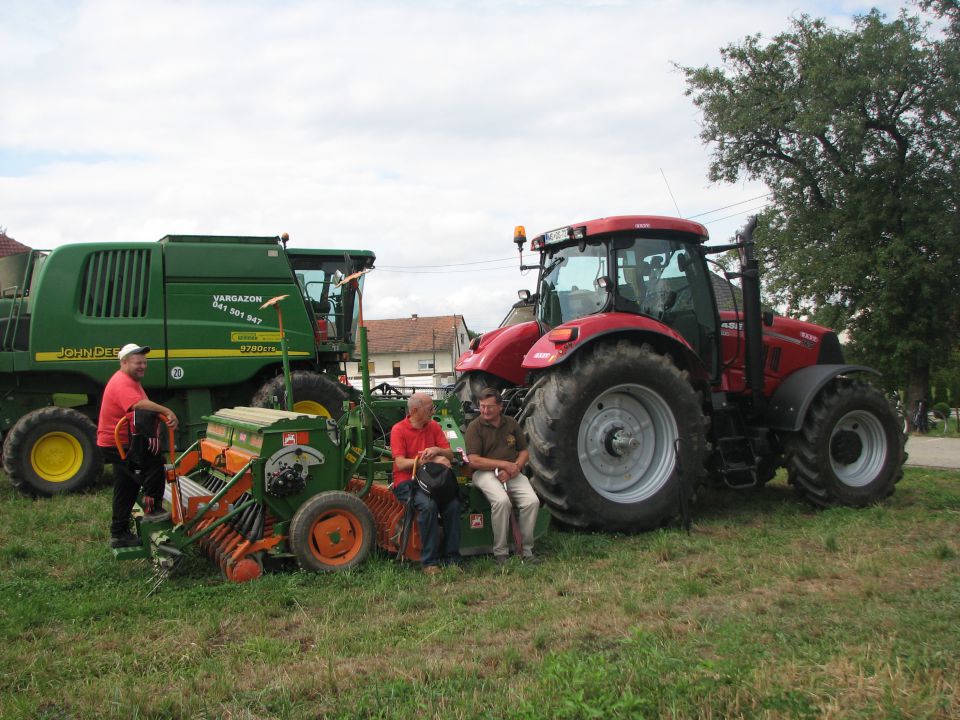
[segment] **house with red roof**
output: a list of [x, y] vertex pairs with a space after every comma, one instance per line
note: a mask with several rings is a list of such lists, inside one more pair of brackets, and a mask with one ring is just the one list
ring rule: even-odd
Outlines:
[[[451, 315], [424, 317], [414, 314], [406, 318], [375, 320], [366, 320], [369, 367], [372, 386], [384, 382], [408, 388], [438, 388], [453, 382], [456, 360], [468, 347], [470, 339], [463, 315]], [[359, 385], [359, 363], [348, 363], [346, 371], [354, 384]]]

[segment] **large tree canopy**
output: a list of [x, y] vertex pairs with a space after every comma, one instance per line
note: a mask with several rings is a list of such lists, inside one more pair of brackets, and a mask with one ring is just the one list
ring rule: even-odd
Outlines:
[[957, 348], [960, 325], [960, 232], [958, 162], [960, 152], [960, 101], [956, 1], [927, 3], [951, 21], [939, 35], [917, 17], [904, 13], [890, 22], [877, 11], [857, 18], [851, 30], [836, 29], [805, 15], [793, 21], [791, 29], [767, 41], [756, 35], [722, 49], [721, 67], [684, 68], [689, 92], [703, 116], [702, 139], [712, 146], [711, 179], [731, 182], [743, 177], [763, 180], [773, 193], [757, 233], [758, 251], [766, 269], [765, 288], [770, 300], [792, 314], [808, 316], [839, 329], [848, 329], [855, 351], [873, 360], [894, 382], [908, 381], [908, 403], [927, 392], [931, 364]]

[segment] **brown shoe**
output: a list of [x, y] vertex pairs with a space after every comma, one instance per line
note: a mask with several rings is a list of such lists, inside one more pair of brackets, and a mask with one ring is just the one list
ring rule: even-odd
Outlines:
[[427, 565], [422, 567], [424, 574], [429, 575], [436, 575], [442, 572], [440, 567], [436, 565]]

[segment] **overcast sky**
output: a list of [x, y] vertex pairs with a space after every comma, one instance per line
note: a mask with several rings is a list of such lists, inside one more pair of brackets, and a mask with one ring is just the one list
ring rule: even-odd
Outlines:
[[[0, 13], [0, 229], [35, 249], [88, 240], [156, 240], [166, 234], [290, 234], [292, 247], [365, 248], [377, 252], [377, 270], [366, 279], [365, 314], [372, 318], [460, 313], [473, 331], [496, 327], [521, 288], [534, 289], [535, 276], [520, 274], [512, 238], [514, 225], [525, 224], [529, 236], [575, 222], [615, 214], [677, 214], [704, 222], [715, 241], [729, 238], [766, 190], [758, 184], [711, 186], [706, 177], [710, 151], [698, 140], [698, 119], [675, 64], [717, 64], [720, 47], [756, 32], [768, 37], [788, 28], [789, 18], [805, 12], [844, 26], [871, 3], [767, 0], [654, 2], [390, 0], [364, 2], [264, 1], [1, 0]], [[880, 8], [893, 15], [902, 3], [883, 3]]]

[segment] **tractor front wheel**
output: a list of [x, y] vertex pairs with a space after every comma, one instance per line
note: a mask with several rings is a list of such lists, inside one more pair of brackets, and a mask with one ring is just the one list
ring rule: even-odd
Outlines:
[[[624, 531], [646, 530], [660, 527], [680, 512], [682, 492], [690, 499], [701, 479], [705, 450], [704, 419], [698, 396], [685, 373], [651, 347], [622, 341], [585, 349], [552, 372], [526, 400], [530, 411], [526, 421], [533, 486], [558, 520], [572, 526]], [[678, 472], [676, 452], [679, 445], [683, 475]]]
[[458, 396], [461, 401], [469, 403], [473, 406], [477, 406], [479, 393], [488, 387], [499, 391], [508, 387], [509, 383], [500, 377], [484, 371], [471, 371], [463, 374], [454, 387], [452, 392]]
[[[291, 385], [294, 402], [293, 408], [295, 412], [308, 413], [338, 420], [343, 413], [343, 402], [348, 397], [342, 386], [324, 375], [308, 371], [291, 372]], [[265, 383], [253, 397], [252, 402], [253, 407], [273, 408], [273, 398], [276, 397], [282, 410], [286, 408], [286, 391], [284, 377], [280, 375]]]
[[289, 544], [301, 567], [306, 570], [321, 572], [332, 572], [351, 569], [363, 563], [369, 555], [373, 546], [375, 531], [375, 522], [371, 511], [357, 496], [341, 491], [327, 491], [313, 496], [296, 511], [289, 527]]
[[104, 460], [96, 444], [96, 428], [90, 419], [74, 409], [50, 406], [34, 410], [21, 417], [8, 433], [3, 445], [3, 467], [12, 485], [26, 494], [45, 497], [79, 491], [86, 487], [100, 476]]
[[842, 505], [861, 507], [881, 500], [892, 494], [896, 483], [902, 476], [905, 437], [896, 413], [880, 391], [868, 383], [838, 378], [824, 388], [811, 405], [801, 429], [788, 438], [787, 464], [790, 481], [802, 495], [818, 506], [827, 507]]

